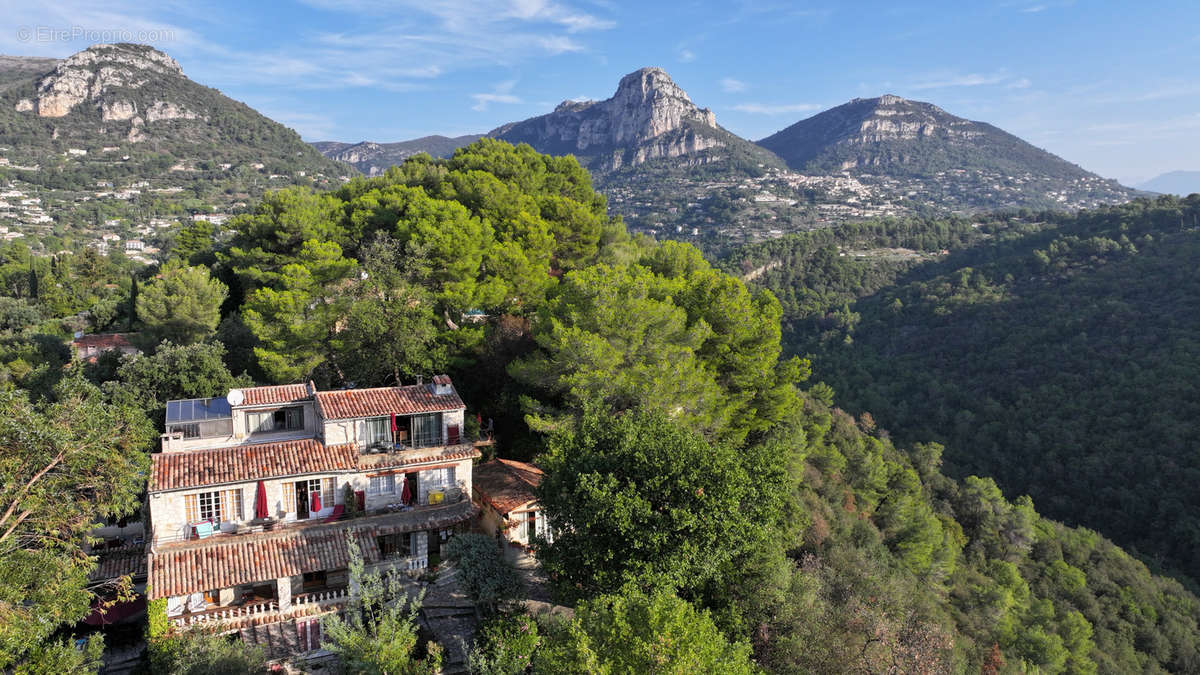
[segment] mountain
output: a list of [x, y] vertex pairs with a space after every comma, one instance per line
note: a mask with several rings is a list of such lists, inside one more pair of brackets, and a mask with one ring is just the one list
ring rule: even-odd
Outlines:
[[1174, 194], [1184, 196], [1200, 192], [1200, 171], [1172, 171], [1158, 176], [1137, 186], [1139, 189], [1151, 192], [1166, 194]]
[[4, 55], [0, 55], [0, 92], [15, 83], [19, 83], [31, 77], [41, 75], [51, 70], [59, 63], [58, 59], [38, 57], [28, 57]]
[[959, 118], [932, 104], [888, 95], [875, 98], [854, 100], [812, 116], [757, 142], [783, 158], [791, 169], [804, 173], [830, 174], [839, 172], [920, 182], [937, 179], [960, 193], [946, 206], [971, 208], [1032, 207], [1080, 208], [1127, 201], [1139, 193], [1091, 173], [990, 124]]
[[95, 225], [99, 219], [124, 220], [135, 225], [154, 215], [179, 214], [179, 208], [227, 211], [268, 189], [292, 184], [335, 185], [354, 170], [322, 156], [293, 131], [261, 115], [247, 105], [188, 79], [175, 59], [146, 45], [101, 43], [60, 61], [6, 57], [0, 64], [0, 125], [0, 170], [18, 192], [56, 206], [53, 217], [58, 224]]
[[779, 159], [719, 127], [712, 110], [697, 107], [686, 93], [660, 68], [648, 67], [622, 77], [612, 98], [602, 101], [564, 101], [549, 114], [501, 126], [487, 135], [514, 143], [528, 143], [540, 152], [551, 154], [573, 154], [594, 173], [604, 173], [657, 160], [678, 160], [669, 163], [680, 165], [706, 164], [744, 155], [764, 164], [779, 165]]
[[452, 137], [434, 135], [406, 141], [387, 143], [380, 143], [365, 141], [355, 144], [332, 141], [314, 142], [310, 144], [328, 158], [351, 165], [365, 175], [379, 175], [388, 168], [399, 164], [409, 157], [423, 152], [439, 158], [449, 157], [459, 148], [467, 145], [483, 137], [477, 134]]
[[1193, 272], [1200, 253], [1200, 194], [1188, 198], [1162, 197], [1077, 213], [1045, 212], [1025, 218], [1002, 214], [833, 228], [746, 247], [728, 265], [773, 291], [784, 305], [785, 340], [791, 353], [811, 354], [815, 377], [839, 390], [843, 407], [854, 413], [866, 411], [899, 442], [942, 441], [950, 474], [993, 476], [1008, 495], [1029, 494], [1045, 515], [1100, 531], [1159, 567], [1200, 581], [1200, 493], [1192, 487], [1200, 476], [1194, 421], [1200, 413], [1200, 366], [1193, 349], [1200, 340], [1200, 278]]

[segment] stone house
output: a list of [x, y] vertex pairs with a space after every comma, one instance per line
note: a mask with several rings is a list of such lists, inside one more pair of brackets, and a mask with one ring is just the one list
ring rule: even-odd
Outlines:
[[497, 458], [475, 467], [473, 497], [480, 509], [479, 526], [483, 532], [518, 547], [528, 549], [538, 535], [552, 539], [552, 531], [534, 495], [534, 490], [541, 480], [544, 472], [532, 464], [511, 460]]
[[471, 500], [472, 466], [480, 451], [462, 436], [464, 404], [447, 376], [436, 376], [431, 384], [318, 392], [312, 383], [232, 389], [225, 397], [168, 402], [161, 452], [153, 455], [148, 488], [148, 599], [166, 598], [168, 619], [173, 626], [205, 625], [264, 644], [271, 654], [313, 652], [319, 643], [319, 615], [340, 610], [348, 597], [349, 540], [354, 540], [368, 566], [417, 576], [438, 553], [442, 542], [478, 514]]
[[123, 354], [137, 354], [142, 352], [131, 341], [132, 333], [117, 333], [85, 334], [77, 333], [73, 339], [72, 346], [76, 358], [90, 362], [94, 362], [102, 353], [115, 349]]

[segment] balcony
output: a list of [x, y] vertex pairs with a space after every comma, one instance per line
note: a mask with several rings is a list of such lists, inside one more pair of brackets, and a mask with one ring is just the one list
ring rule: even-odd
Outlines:
[[206, 627], [222, 630], [232, 630], [244, 624], [264, 619], [272, 621], [302, 616], [314, 615], [340, 609], [348, 599], [348, 588], [334, 588], [294, 596], [286, 607], [281, 608], [278, 600], [269, 600], [233, 606], [217, 607], [169, 618], [171, 626], [177, 628]]
[[[202, 539], [192, 536], [190, 524], [177, 532], [159, 534], [151, 531], [152, 549], [185, 547], [191, 548], [234, 541], [243, 538], [268, 537], [281, 532], [304, 531], [324, 527], [367, 526], [393, 524], [397, 521], [409, 521], [420, 523], [431, 520], [438, 521], [462, 511], [464, 521], [474, 511], [464, 489], [455, 487], [445, 489], [441, 503], [430, 503], [428, 498], [424, 504], [404, 505], [397, 501], [386, 506], [355, 515], [343, 514], [335, 518], [318, 518], [294, 521], [271, 520], [268, 529], [262, 524], [224, 524], [225, 529], [216, 531]], [[413, 530], [430, 528], [418, 527]]]

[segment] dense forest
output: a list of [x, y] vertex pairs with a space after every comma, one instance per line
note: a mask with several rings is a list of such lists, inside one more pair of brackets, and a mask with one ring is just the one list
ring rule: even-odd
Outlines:
[[[763, 274], [762, 282], [782, 295], [792, 349], [815, 355], [817, 376], [839, 388], [849, 409], [869, 412], [899, 439], [944, 441], [952, 475], [992, 475], [1009, 492], [1031, 494], [1050, 516], [1100, 529], [1157, 566], [1196, 580], [1200, 540], [1194, 518], [1196, 494], [1188, 487], [1200, 469], [1189, 429], [1197, 411], [1194, 387], [1200, 294], [1194, 263], [1200, 250], [1200, 197], [1181, 200], [1167, 197], [1073, 215], [1050, 213], [999, 216], [968, 224], [958, 221], [908, 223], [921, 237], [896, 236], [899, 223], [822, 234], [829, 242], [822, 249], [814, 236], [741, 251], [743, 264], [760, 266], [776, 259], [778, 267]], [[892, 262], [878, 255], [868, 260], [837, 257], [839, 248], [898, 245], [921, 249], [948, 248], [949, 255]]]
[[[537, 549], [558, 601], [576, 608], [574, 618], [536, 622], [513, 608], [491, 574], [477, 578], [465, 560], [495, 548], [462, 535], [450, 547], [486, 619], [469, 661], [476, 672], [969, 672], [1194, 672], [1200, 669], [1200, 601], [1178, 581], [1158, 575], [1094, 531], [1043, 519], [1029, 497], [1007, 498], [992, 478], [942, 474], [942, 456], [959, 457], [961, 447], [889, 438], [866, 411], [853, 417], [835, 406], [832, 369], [833, 352], [856, 344], [865, 324], [848, 305], [863, 291], [954, 260], [942, 249], [978, 249], [1015, 236], [1022, 227], [999, 218], [984, 224], [955, 221], [933, 226], [875, 222], [847, 232], [897, 257], [860, 272], [823, 234], [797, 246], [823, 258], [793, 278], [813, 278], [810, 289], [777, 296], [721, 270], [689, 245], [628, 236], [577, 162], [485, 138], [440, 161], [421, 154], [387, 173], [324, 193], [297, 187], [269, 194], [252, 212], [233, 220], [230, 240], [198, 224], [180, 234], [170, 262], [132, 275], [112, 260], [104, 292], [116, 309], [93, 326], [137, 328], [145, 354], [107, 357], [83, 368], [46, 360], [37, 378], [8, 377], [0, 433], [9, 452], [1, 462], [4, 540], [21, 542], [0, 550], [0, 667], [30, 672], [95, 670], [95, 642], [78, 651], [65, 640], [91, 600], [83, 542], [91, 522], [133, 511], [166, 399], [224, 394], [232, 386], [313, 379], [323, 386], [392, 384], [436, 372], [449, 372], [473, 410], [496, 419], [501, 456], [536, 459], [546, 472], [538, 497], [560, 534]], [[381, 614], [355, 613], [329, 627], [330, 648], [350, 663], [392, 672], [429, 672], [439, 661], [437, 646], [418, 651], [408, 601]], [[79, 305], [44, 301], [44, 273], [35, 291], [14, 292], [4, 339], [62, 344], [64, 324]], [[150, 658], [158, 672], [187, 672], [197, 661], [230, 659], [228, 643], [175, 648], [185, 636], [158, 634], [152, 621]], [[786, 336], [844, 310], [846, 317], [813, 339], [832, 354], [815, 362], [787, 355]], [[377, 579], [363, 585], [370, 599], [388, 591]], [[11, 277], [32, 264], [13, 252]], [[751, 273], [771, 256], [745, 257]], [[768, 284], [783, 267], [758, 273]], [[71, 287], [73, 267], [56, 273]], [[1128, 236], [1144, 252], [1140, 231]]]

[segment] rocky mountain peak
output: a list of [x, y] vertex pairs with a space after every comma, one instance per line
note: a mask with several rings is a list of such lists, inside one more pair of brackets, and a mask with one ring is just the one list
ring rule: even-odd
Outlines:
[[623, 76], [613, 96], [603, 101], [563, 101], [552, 113], [495, 129], [489, 135], [517, 143], [526, 142], [543, 151], [555, 153], [571, 153], [597, 158], [590, 165], [593, 170], [607, 170], [655, 159], [696, 153], [722, 145], [713, 111], [696, 107], [688, 95], [659, 67], [646, 67]]
[[64, 117], [81, 103], [92, 102], [101, 112], [104, 121], [140, 120], [139, 113], [145, 113], [148, 121], [159, 119], [194, 118], [197, 114], [179, 108], [171, 101], [155, 101], [143, 110], [126, 94], [162, 77], [185, 77], [177, 62], [166, 54], [146, 45], [120, 43], [93, 45], [58, 63], [54, 70], [38, 80], [34, 97], [19, 100], [14, 107], [21, 112], [33, 112], [42, 117]]

